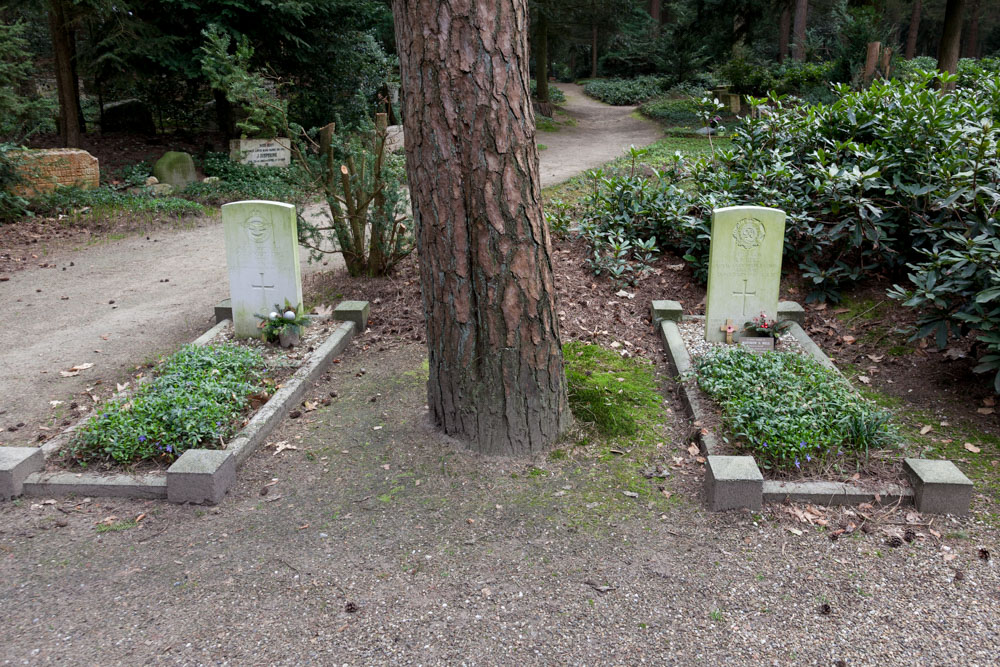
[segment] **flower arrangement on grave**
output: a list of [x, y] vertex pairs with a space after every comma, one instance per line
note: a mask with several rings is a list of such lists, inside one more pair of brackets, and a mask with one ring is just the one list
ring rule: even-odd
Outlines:
[[302, 304], [294, 306], [286, 299], [283, 307], [275, 303], [274, 310], [267, 315], [257, 314], [254, 315], [262, 320], [259, 326], [262, 331], [262, 339], [268, 342], [279, 343], [284, 347], [288, 347], [297, 343], [304, 327], [311, 323]]
[[752, 336], [759, 337], [777, 338], [782, 333], [790, 327], [791, 321], [786, 320], [779, 322], [773, 319], [769, 319], [763, 311], [759, 316], [755, 317], [750, 321], [744, 323], [743, 331]]

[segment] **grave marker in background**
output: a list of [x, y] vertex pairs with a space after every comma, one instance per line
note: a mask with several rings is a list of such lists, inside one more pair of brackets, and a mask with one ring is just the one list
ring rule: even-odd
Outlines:
[[256, 166], [290, 166], [291, 156], [290, 143], [288, 138], [275, 138], [271, 139], [235, 139], [230, 141], [230, 156], [231, 160]]
[[286, 299], [295, 307], [302, 302], [302, 293], [295, 205], [268, 201], [242, 201], [222, 205], [234, 330], [236, 337], [254, 337], [260, 335], [258, 314], [266, 315], [273, 310], [275, 304], [283, 305]]
[[741, 206], [717, 209], [713, 212], [706, 305], [706, 341], [724, 342], [726, 338], [725, 327], [728, 319], [734, 322], [738, 333], [745, 323], [764, 312], [769, 319], [776, 319], [779, 291], [785, 220], [785, 213], [777, 209], [752, 206]]

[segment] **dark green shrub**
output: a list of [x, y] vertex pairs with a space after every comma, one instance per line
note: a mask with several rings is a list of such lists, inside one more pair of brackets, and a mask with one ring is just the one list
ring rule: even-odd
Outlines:
[[700, 358], [696, 364], [698, 385], [720, 405], [726, 427], [762, 467], [784, 470], [817, 467], [850, 451], [866, 457], [870, 449], [882, 448], [895, 442], [896, 433], [890, 422], [891, 415], [862, 398], [838, 373], [801, 354], [781, 352], [758, 355], [739, 347], [722, 347]]
[[148, 190], [134, 193], [121, 191], [106, 186], [94, 189], [86, 190], [75, 187], [61, 187], [33, 198], [29, 201], [29, 209], [36, 214], [53, 217], [59, 214], [70, 214], [88, 208], [87, 215], [94, 218], [100, 218], [121, 213], [176, 216], [180, 217], [206, 214], [207, 210], [201, 204], [178, 197], [163, 197], [155, 196]]
[[[980, 370], [993, 371], [998, 363], [1000, 310], [996, 308], [998, 283], [1000, 184], [1000, 77], [986, 76], [976, 85], [945, 94], [933, 88], [934, 72], [910, 81], [877, 81], [863, 92], [836, 87], [837, 101], [828, 105], [794, 105], [781, 98], [750, 100], [755, 111], [733, 130], [731, 147], [710, 157], [677, 162], [644, 185], [621, 179], [599, 181], [586, 216], [604, 229], [613, 224], [632, 242], [654, 238], [659, 245], [679, 249], [702, 279], [706, 274], [711, 210], [736, 203], [772, 206], [786, 211], [785, 266], [798, 266], [813, 288], [806, 300], [839, 300], [840, 292], [873, 273], [901, 277], [908, 272], [911, 288], [898, 288], [893, 295], [922, 310], [919, 335], [935, 334], [939, 344], [974, 329], [984, 350]], [[624, 212], [638, 221], [620, 224]]]
[[701, 122], [699, 114], [700, 107], [696, 101], [690, 98], [675, 99], [660, 97], [644, 103], [639, 110], [643, 115], [670, 125], [681, 126], [700, 126]]
[[233, 161], [226, 153], [207, 153], [201, 161], [201, 167], [206, 176], [216, 177], [220, 180], [213, 183], [195, 182], [188, 185], [180, 194], [207, 205], [217, 205], [233, 201], [253, 199], [279, 201], [300, 204], [309, 196], [309, 178], [295, 165], [288, 167], [258, 167]]
[[238, 430], [240, 418], [248, 408], [251, 396], [262, 389], [263, 358], [256, 350], [234, 345], [197, 346], [189, 345], [170, 357], [155, 372], [154, 379], [140, 386], [131, 396], [110, 401], [76, 433], [64, 452], [71, 460], [84, 464], [95, 462], [129, 463], [144, 460], [171, 462], [189, 448], [217, 448]]
[[664, 78], [654, 76], [643, 76], [632, 79], [594, 79], [587, 82], [584, 87], [585, 94], [607, 104], [619, 106], [638, 105], [664, 92]]
[[[550, 83], [548, 90], [549, 90], [549, 100], [552, 104], [559, 105], [566, 103], [566, 97], [563, 91]], [[530, 79], [530, 91], [533, 98], [537, 97], [537, 81], [534, 79]]]
[[13, 193], [13, 189], [21, 180], [17, 168], [20, 163], [20, 147], [7, 143], [0, 143], [0, 223], [11, 221], [25, 215], [28, 211], [28, 200]]

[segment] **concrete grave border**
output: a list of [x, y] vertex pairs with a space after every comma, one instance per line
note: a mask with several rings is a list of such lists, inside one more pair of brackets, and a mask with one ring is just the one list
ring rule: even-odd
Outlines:
[[[184, 502], [218, 504], [235, 481], [236, 471], [256, 451], [289, 411], [300, 402], [308, 389], [359, 331], [356, 321], [368, 312], [368, 302], [354, 302], [356, 309], [339, 309], [331, 322], [341, 322], [323, 343], [316, 348], [310, 357], [254, 415], [242, 430], [222, 450], [202, 449], [187, 450], [164, 472], [138, 475], [59, 472], [43, 473], [45, 460], [56, 453], [95, 412], [88, 414], [40, 447], [0, 447], [0, 501], [24, 495], [49, 497], [66, 495], [163, 499], [176, 503]], [[207, 345], [230, 323], [223, 319], [192, 343], [198, 345]]]
[[[679, 321], [704, 319], [703, 316], [684, 315], [680, 302], [658, 299], [651, 304], [651, 318], [659, 334], [681, 389], [681, 398], [687, 412], [697, 428], [696, 437], [701, 452], [706, 458], [705, 493], [707, 506], [713, 511], [742, 508], [757, 510], [765, 503], [804, 502], [828, 505], [856, 505], [864, 503], [915, 505], [920, 512], [968, 515], [970, 508], [973, 484], [951, 461], [904, 459], [904, 466], [913, 488], [896, 485], [885, 485], [877, 489], [863, 488], [850, 484], [830, 481], [790, 482], [764, 480], [753, 458], [748, 456], [722, 456], [717, 437], [702, 425], [708, 413], [704, 403], [707, 399], [689, 378], [693, 370], [691, 359], [677, 325]], [[778, 304], [777, 320], [792, 320], [789, 331], [803, 349], [821, 364], [840, 373], [836, 366], [803, 329], [805, 313], [800, 304], [785, 301]]]

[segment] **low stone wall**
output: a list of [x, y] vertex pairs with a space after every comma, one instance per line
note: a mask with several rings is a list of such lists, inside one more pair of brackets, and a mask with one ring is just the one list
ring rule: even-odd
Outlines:
[[85, 189], [95, 188], [99, 186], [99, 160], [86, 151], [78, 149], [40, 149], [24, 151], [18, 171], [24, 181], [14, 189], [15, 194], [26, 197], [52, 191], [58, 187], [75, 185]]

